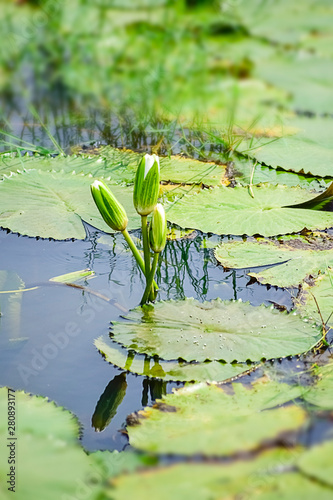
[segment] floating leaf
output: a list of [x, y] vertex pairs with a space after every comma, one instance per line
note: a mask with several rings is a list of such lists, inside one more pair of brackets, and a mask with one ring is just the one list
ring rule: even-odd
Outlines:
[[315, 478], [322, 483], [333, 487], [333, 464], [332, 460], [333, 450], [333, 441], [331, 440], [315, 446], [303, 454], [300, 458], [297, 463], [299, 470], [311, 478]]
[[231, 494], [237, 494], [247, 485], [246, 491], [250, 486], [249, 478], [259, 475], [266, 478], [265, 474], [281, 463], [288, 464], [293, 462], [291, 453], [284, 450], [274, 450], [274, 452], [266, 452], [258, 458], [240, 462], [236, 464], [196, 463], [183, 463], [129, 475], [123, 475], [113, 480], [111, 489], [109, 490], [110, 496], [116, 500], [127, 500], [135, 490], [137, 499], [146, 499], [148, 490], [152, 497], [163, 500], [190, 498], [194, 500], [211, 500], [219, 498], [223, 499], [227, 496], [232, 499]]
[[[248, 186], [250, 183], [253, 170], [254, 170], [252, 181], [252, 185], [269, 182], [271, 185], [282, 184], [291, 187], [299, 186], [305, 189], [317, 190], [322, 190], [327, 188], [327, 184], [333, 181], [333, 178], [319, 178], [307, 175], [298, 174], [294, 172], [284, 170], [280, 168], [273, 168], [257, 163], [254, 168], [254, 159], [233, 159], [233, 170], [229, 171], [229, 179], [231, 173], [231, 180], [234, 180], [244, 186]], [[252, 154], [251, 150], [248, 154]]]
[[307, 54], [307, 56], [301, 56], [292, 54], [280, 53], [276, 57], [272, 57], [268, 60], [258, 61], [254, 72], [257, 77], [269, 83], [290, 93], [290, 106], [293, 110], [300, 111], [308, 111], [320, 114], [333, 113], [333, 95], [332, 91], [333, 79], [333, 73], [331, 65], [327, 64], [327, 59]]
[[332, 360], [329, 364], [317, 368], [313, 371], [317, 377], [317, 379], [314, 385], [304, 391], [303, 398], [308, 402], [322, 409], [327, 410], [333, 410], [333, 403], [332, 399], [333, 387], [333, 363]]
[[285, 45], [294, 44], [300, 42], [307, 33], [313, 33], [317, 36], [322, 33], [331, 33], [331, 20], [332, 8], [330, 2], [322, 1], [305, 0], [300, 4], [296, 2], [291, 2], [287, 0], [279, 0], [275, 2], [263, 2], [260, 0], [252, 0], [250, 3], [245, 0], [240, 0], [230, 9], [225, 9], [225, 12], [229, 18], [244, 26], [249, 33], [261, 39], [270, 40]]
[[[77, 441], [78, 431], [78, 426], [76, 421], [70, 413], [40, 397], [31, 397], [21, 392], [15, 392], [16, 414], [15, 436], [18, 440], [7, 439], [8, 433], [7, 419], [2, 418], [0, 430], [2, 441], [8, 444], [13, 443], [16, 450], [14, 468], [15, 466], [15, 497], [19, 500], [32, 500], [36, 498], [46, 498], [53, 500], [77, 495], [80, 487], [84, 490], [85, 497], [89, 500], [94, 500], [101, 487], [96, 480], [96, 473], [101, 477], [97, 464], [92, 467], [92, 462], [79, 445]], [[0, 454], [0, 474], [4, 479], [9, 472], [8, 455], [11, 449], [7, 447], [8, 453]], [[0, 403], [1, 415], [6, 415], [8, 410], [7, 388], [2, 388], [0, 392]], [[9, 485], [5, 480], [0, 483], [0, 498], [11, 500], [13, 492], [8, 490]]]
[[305, 323], [296, 313], [281, 312], [271, 307], [254, 307], [249, 304], [236, 301], [223, 301], [219, 299], [208, 302], [201, 303], [193, 299], [187, 299], [180, 301], [160, 302], [153, 306], [138, 307], [130, 312], [126, 322], [113, 322], [112, 338], [129, 349], [152, 356], [156, 355], [165, 360], [173, 360], [181, 358], [187, 361], [223, 360], [227, 362], [267, 359], [283, 356], [294, 355], [311, 349], [321, 338], [320, 329], [309, 323]]
[[126, 376], [125, 372], [115, 376], [107, 386], [104, 392], [101, 396], [96, 406], [92, 419], [92, 426], [99, 432], [103, 431], [109, 424], [117, 412], [118, 408], [125, 397], [127, 387]]
[[181, 500], [188, 498], [192, 500], [233, 500], [237, 499], [262, 500], [294, 500], [298, 498], [309, 500], [316, 498], [323, 500], [330, 500], [332, 496], [332, 489], [301, 474], [296, 472], [285, 472], [294, 465], [295, 457], [300, 454], [300, 450], [286, 450], [279, 449], [262, 453], [258, 457], [227, 464], [205, 463], [182, 463], [131, 474], [121, 475], [113, 480], [107, 492], [108, 498], [115, 500], [129, 500], [135, 491], [136, 500], [146, 500], [148, 491], [152, 498]]
[[[34, 170], [29, 170], [5, 178], [0, 184], [0, 225], [13, 231], [32, 236], [39, 236], [45, 238], [63, 239], [70, 238], [84, 239], [86, 235], [83, 225], [82, 220], [106, 232], [111, 232], [110, 228], [103, 221], [94, 203], [90, 193], [90, 185], [93, 180], [90, 176], [67, 174], [63, 172], [46, 172]], [[130, 220], [128, 230], [140, 226], [139, 217], [132, 206], [132, 189], [108, 183], [114, 194], [125, 207]]]
[[260, 282], [282, 287], [289, 287], [296, 286], [308, 275], [315, 277], [324, 272], [329, 265], [333, 266], [333, 240], [325, 237], [314, 239], [311, 243], [304, 238], [298, 237], [293, 239], [273, 241], [266, 240], [266, 241], [227, 242], [218, 246], [214, 253], [217, 260], [226, 268], [251, 268], [276, 264], [280, 264], [273, 267], [255, 272], [250, 272], [249, 275], [256, 278]]
[[171, 381], [222, 381], [234, 377], [255, 367], [247, 364], [233, 364], [216, 361], [201, 363], [186, 363], [178, 361], [167, 361], [136, 355], [129, 353], [124, 349], [119, 347], [116, 343], [112, 343], [109, 338], [100, 337], [93, 342], [97, 348], [105, 358], [109, 362], [118, 367], [136, 374]]
[[245, 151], [260, 162], [275, 168], [279, 167], [285, 170], [289, 170], [300, 173], [316, 175], [322, 177], [332, 177], [333, 148], [331, 139], [333, 134], [333, 120], [330, 118], [298, 118], [286, 122], [286, 129], [290, 128], [293, 130], [291, 134], [286, 130], [283, 138], [275, 140], [268, 138], [251, 139], [250, 141], [245, 140], [236, 148], [240, 151]]
[[222, 456], [246, 450], [253, 450], [265, 441], [277, 439], [282, 432], [299, 430], [305, 421], [306, 413], [300, 407], [294, 406], [275, 407], [300, 396], [300, 388], [265, 380], [256, 381], [250, 389], [239, 383], [232, 383], [234, 394], [228, 394], [215, 385], [200, 384], [186, 387], [166, 396], [152, 408], [148, 407], [138, 413], [138, 419], [126, 427], [131, 445], [142, 450], [157, 453], [168, 453], [184, 455], [201, 454], [208, 456]]
[[[221, 184], [223, 175], [225, 171], [225, 166], [216, 164], [212, 162], [204, 162], [179, 156], [173, 156], [169, 157], [160, 157], [160, 175], [162, 181], [170, 181], [174, 183], [197, 184], [203, 183], [207, 185], [214, 186]], [[129, 150], [122, 150], [108, 146], [103, 148], [99, 151], [100, 155], [104, 160], [104, 172], [93, 173], [94, 176], [99, 176], [110, 177], [114, 180], [119, 181], [134, 182], [135, 173], [140, 159], [143, 155]]]
[[[49, 401], [45, 398], [36, 396], [32, 397], [24, 392], [18, 391], [14, 393], [16, 404], [19, 408], [19, 415], [18, 413], [19, 423], [18, 432], [21, 434], [44, 438], [51, 437], [64, 440], [68, 443], [72, 442], [76, 442], [79, 431], [78, 423], [74, 416], [69, 412]], [[7, 389], [0, 389], [0, 394], [1, 414], [4, 415], [7, 407]], [[8, 426], [6, 420], [2, 418], [0, 429], [1, 434], [5, 434]], [[36, 425], [36, 414], [40, 420]]]
[[254, 197], [251, 197], [248, 189], [244, 187], [227, 188], [223, 186], [209, 190], [204, 190], [196, 195], [184, 197], [171, 205], [166, 211], [168, 220], [184, 228], [195, 228], [205, 232], [210, 232], [218, 234], [249, 235], [259, 234], [263, 236], [270, 236], [301, 231], [305, 226], [309, 229], [324, 229], [333, 225], [333, 213], [306, 209], [291, 208], [293, 204], [298, 204], [309, 200], [309, 192], [300, 188], [290, 188], [283, 186], [272, 186], [265, 184], [258, 187], [253, 187]]
[[327, 269], [325, 274], [317, 278], [314, 286], [310, 286], [304, 283], [302, 291], [297, 297], [295, 304], [298, 310], [303, 314], [314, 318], [318, 322], [322, 321], [318, 309], [319, 308], [324, 322], [328, 322], [328, 326], [333, 327], [333, 269]]
[[126, 473], [130, 473], [140, 468], [156, 465], [158, 461], [156, 457], [149, 455], [141, 454], [131, 451], [127, 451], [119, 452], [116, 450], [111, 452], [107, 451], [98, 451], [90, 453], [89, 457], [94, 461], [103, 472], [103, 476], [109, 479], [120, 474]]

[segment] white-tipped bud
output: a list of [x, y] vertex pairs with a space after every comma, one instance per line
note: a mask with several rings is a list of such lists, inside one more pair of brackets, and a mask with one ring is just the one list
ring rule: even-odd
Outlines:
[[146, 154], [141, 160], [137, 170], [134, 185], [133, 201], [136, 211], [143, 216], [149, 215], [153, 210], [157, 202], [160, 185], [160, 168], [158, 155], [153, 154], [153, 155]]

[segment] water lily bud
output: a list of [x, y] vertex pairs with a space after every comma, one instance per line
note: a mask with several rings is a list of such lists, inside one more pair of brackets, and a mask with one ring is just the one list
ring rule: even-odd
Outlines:
[[94, 200], [104, 220], [113, 230], [118, 231], [123, 231], [127, 228], [128, 220], [127, 215], [123, 207], [114, 196], [107, 186], [103, 182], [96, 180], [91, 186], [91, 192]]
[[160, 253], [164, 248], [166, 243], [167, 225], [165, 211], [162, 205], [158, 203], [155, 207], [153, 212], [152, 219], [150, 227], [150, 245], [152, 250], [156, 253]]
[[160, 184], [160, 168], [158, 156], [154, 154], [152, 155], [146, 154], [141, 160], [136, 173], [134, 188], [133, 199], [135, 208], [138, 213], [143, 216], [149, 215], [153, 210], [157, 202]]

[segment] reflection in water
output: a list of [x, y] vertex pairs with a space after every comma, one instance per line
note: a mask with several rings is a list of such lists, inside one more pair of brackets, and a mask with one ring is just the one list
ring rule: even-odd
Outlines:
[[101, 396], [96, 406], [92, 419], [92, 427], [94, 427], [96, 432], [101, 432], [108, 426], [115, 415], [125, 396], [127, 387], [126, 377], [126, 373], [124, 372], [119, 375], [115, 376], [107, 386], [104, 392]]
[[142, 406], [148, 406], [148, 396], [150, 391], [150, 396], [152, 401], [155, 401], [157, 399], [161, 399], [162, 396], [166, 394], [167, 388], [167, 383], [161, 380], [155, 379], [151, 379], [147, 378], [143, 380], [142, 385], [143, 389], [142, 394]]

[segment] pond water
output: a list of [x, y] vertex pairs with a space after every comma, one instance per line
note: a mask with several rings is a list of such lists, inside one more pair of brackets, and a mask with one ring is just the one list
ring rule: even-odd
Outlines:
[[[88, 450], [123, 449], [129, 446], [127, 438], [123, 432], [128, 415], [143, 408], [181, 384], [165, 382], [127, 373], [120, 378], [120, 370], [108, 363], [94, 346], [94, 339], [107, 334], [111, 323], [139, 304], [145, 284], [121, 234], [109, 236], [86, 224], [87, 238], [83, 241], [57, 241], [31, 238], [0, 230], [1, 270], [6, 271], [8, 281], [15, 290], [19, 285], [35, 289], [21, 293], [0, 295], [1, 316], [0, 321], [0, 386], [7, 386], [47, 397], [75, 414], [81, 423], [81, 444]], [[220, 242], [235, 238], [203, 234], [196, 231], [179, 240], [168, 241], [157, 270], [157, 281], [160, 288], [158, 300], [181, 299], [191, 296], [200, 301], [216, 299], [249, 301], [254, 307], [261, 304], [281, 306], [289, 311], [292, 307], [292, 297], [297, 291], [262, 285], [247, 277], [249, 269], [224, 271], [214, 257], [212, 248]], [[67, 152], [76, 144], [109, 144], [128, 147], [141, 151], [150, 151], [150, 145], [156, 144], [164, 132], [135, 131], [130, 128], [120, 129], [115, 120], [97, 112], [90, 120], [76, 118], [65, 111], [61, 119], [54, 114], [44, 117], [52, 134]], [[304, 383], [310, 382], [302, 373], [314, 362], [323, 363], [330, 355], [330, 350], [305, 357], [266, 362], [264, 367], [241, 379], [247, 383], [271, 370], [280, 379], [296, 379]], [[52, 149], [52, 143], [43, 127], [36, 121], [24, 118], [19, 110], [8, 115], [15, 134], [28, 142]], [[125, 379], [125, 395], [112, 419], [101, 432], [95, 429], [93, 417], [98, 402], [107, 400]], [[186, 152], [198, 158], [200, 142], [195, 135], [184, 136], [177, 130], [173, 136], [167, 136], [165, 142], [172, 153]], [[318, 442], [333, 434], [333, 422], [328, 418], [319, 417], [297, 438], [304, 443]], [[80, 283], [84, 288], [49, 283], [49, 278], [87, 268], [95, 272], [95, 276]], [[140, 238], [140, 231], [134, 231], [131, 236]], [[110, 300], [99, 298], [98, 293]]]
[[[0, 385], [20, 389], [45, 396], [73, 412], [82, 424], [82, 445], [89, 450], [102, 449], [123, 449], [128, 439], [118, 431], [123, 427], [128, 414], [141, 408], [166, 392], [170, 392], [177, 383], [165, 383], [130, 374], [126, 375], [127, 383], [126, 394], [113, 419], [103, 432], [96, 432], [92, 425], [92, 418], [97, 403], [111, 381], [119, 374], [119, 370], [105, 361], [93, 344], [94, 339], [108, 332], [111, 321], [117, 320], [127, 310], [137, 306], [141, 299], [143, 283], [131, 255], [127, 250], [121, 235], [112, 236], [106, 235], [87, 225], [87, 238], [83, 241], [60, 241], [38, 240], [0, 231], [1, 269], [7, 271], [13, 282], [16, 273], [24, 283], [26, 288], [39, 287], [33, 290], [17, 294], [0, 295], [2, 315], [0, 322]], [[209, 237], [196, 232], [194, 238], [168, 242], [157, 272], [157, 280], [160, 287], [159, 299], [178, 299], [188, 296], [202, 301], [218, 298], [227, 299], [241, 299], [255, 305], [276, 303], [291, 308], [291, 293], [274, 287], [268, 288], [255, 283], [249, 284], [249, 278], [243, 270], [225, 272], [215, 261], [212, 250], [204, 247], [221, 239], [214, 236]], [[47, 282], [52, 277], [89, 267], [96, 275], [83, 283], [85, 290], [62, 285], [51, 284]], [[100, 293], [111, 299], [107, 302], [88, 291]]]

